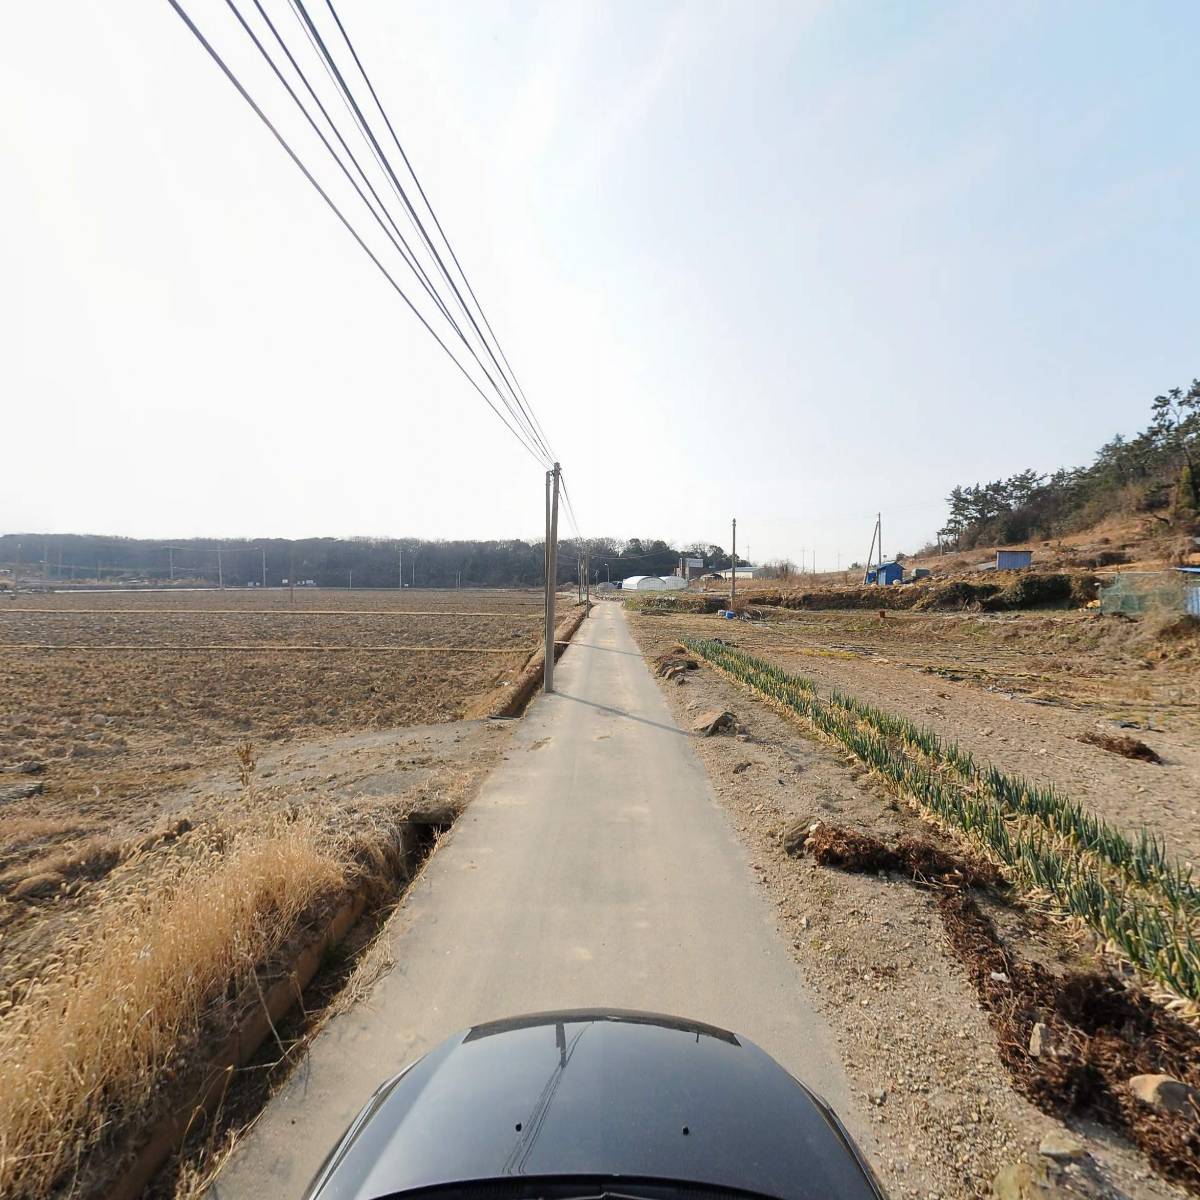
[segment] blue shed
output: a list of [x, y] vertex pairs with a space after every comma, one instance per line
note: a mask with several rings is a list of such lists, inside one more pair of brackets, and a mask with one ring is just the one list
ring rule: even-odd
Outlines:
[[877, 568], [869, 569], [866, 575], [866, 583], [871, 584], [890, 585], [903, 582], [903, 568], [901, 564], [894, 562], [884, 563]]
[[995, 567], [999, 570], [1012, 570], [1028, 568], [1031, 564], [1032, 550], [997, 550]]

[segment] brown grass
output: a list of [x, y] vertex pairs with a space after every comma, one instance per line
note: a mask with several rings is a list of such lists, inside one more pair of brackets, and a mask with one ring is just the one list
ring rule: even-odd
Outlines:
[[146, 1112], [199, 1038], [211, 1006], [248, 981], [256, 967], [281, 948], [307, 909], [344, 888], [348, 862], [345, 847], [313, 823], [280, 819], [271, 824], [229, 833], [223, 847], [217, 838], [206, 855], [183, 865], [173, 880], [115, 902], [87, 938], [64, 948], [56, 966], [0, 1007], [0, 1195], [42, 1196], [72, 1175], [91, 1153], [111, 1141], [135, 1114]]
[[1115, 735], [1097, 732], [1089, 732], [1080, 736], [1079, 741], [1089, 744], [1126, 758], [1157, 764], [1161, 764], [1163, 760], [1158, 753], [1140, 740], [1127, 735]]

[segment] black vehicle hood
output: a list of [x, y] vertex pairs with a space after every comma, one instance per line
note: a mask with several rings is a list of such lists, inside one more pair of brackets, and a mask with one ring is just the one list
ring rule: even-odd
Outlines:
[[752, 1192], [785, 1200], [878, 1200], [879, 1194], [832, 1112], [755, 1045], [724, 1030], [671, 1017], [605, 1010], [547, 1013], [479, 1026], [454, 1036], [379, 1090], [315, 1178], [309, 1196], [315, 1200], [374, 1200], [409, 1190], [486, 1180], [571, 1176], [596, 1180], [670, 1180]]

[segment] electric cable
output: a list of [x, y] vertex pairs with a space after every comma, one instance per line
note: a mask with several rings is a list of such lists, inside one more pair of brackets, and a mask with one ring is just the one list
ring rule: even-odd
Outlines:
[[380, 259], [372, 250], [248, 91], [237, 76], [196, 25], [178, 0], [166, 0], [235, 89], [273, 136], [281, 147], [383, 276], [488, 406], [532, 457], [542, 465], [542, 456], [503, 415], [469, 372], [429, 323]]

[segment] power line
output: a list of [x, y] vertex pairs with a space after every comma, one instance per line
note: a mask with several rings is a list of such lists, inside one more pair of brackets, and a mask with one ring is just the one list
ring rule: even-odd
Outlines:
[[[326, 43], [309, 14], [302, 0], [291, 0], [292, 6], [305, 28], [314, 47], [356, 119], [360, 130], [415, 225], [446, 283], [450, 286], [464, 314], [469, 320], [485, 350], [508, 387], [521, 412], [520, 422], [552, 462], [553, 455], [504, 373], [494, 353], [415, 209]], [[333, 7], [329, 6], [341, 33], [360, 72], [412, 175], [416, 178], [375, 91], [349, 38]]]
[[166, 0], [239, 94], [265, 126], [366, 255], [475, 390], [517, 440], [540, 465], [545, 465], [540, 454], [504, 416], [425, 318], [392, 275], [257, 103], [219, 53], [203, 35], [178, 0]]
[[370, 193], [395, 232], [393, 236], [323, 132], [302, 100], [284, 77], [278, 65], [249, 25], [233, 0], [226, 0], [227, 5], [248, 37], [344, 175], [385, 235], [446, 319], [499, 397], [514, 420], [520, 423], [520, 419], [505, 397], [432, 284], [391, 214], [375, 189], [286, 43], [258, 0], [252, 0], [256, 8], [359, 174]]
[[550, 450], [540, 423], [518, 380], [478, 298], [404, 149], [341, 19], [332, 1], [326, 0], [327, 6], [400, 155], [441, 238], [498, 351], [522, 404], [539, 435], [539, 442], [551, 458], [555, 457]]

